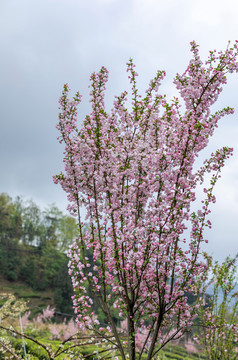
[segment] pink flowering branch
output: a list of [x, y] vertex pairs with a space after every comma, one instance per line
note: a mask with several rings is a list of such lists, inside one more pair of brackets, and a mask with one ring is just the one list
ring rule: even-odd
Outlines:
[[[79, 237], [69, 251], [69, 270], [75, 291], [73, 301], [78, 323], [98, 334], [106, 334], [92, 310], [93, 303], [102, 310], [108, 320], [107, 332], [115, 337], [115, 343], [123, 360], [128, 352], [131, 360], [136, 358], [136, 334], [143, 332], [147, 334], [141, 347], [139, 358], [148, 346], [147, 360], [151, 359], [167, 342], [182, 335], [192, 327], [199, 305], [192, 307], [185, 296], [187, 292], [198, 293], [201, 280], [208, 269], [206, 263], [201, 261], [201, 248], [204, 228], [212, 226], [208, 218], [210, 204], [215, 201], [213, 191], [225, 161], [232, 153], [232, 149], [225, 147], [215, 152], [197, 172], [193, 171], [196, 158], [207, 145], [220, 118], [234, 112], [229, 107], [210, 115], [210, 108], [218, 98], [226, 81], [226, 72], [238, 72], [237, 53], [237, 42], [223, 52], [211, 52], [205, 64], [200, 60], [197, 43], [191, 42], [191, 49], [193, 56], [184, 74], [176, 76], [175, 84], [185, 105], [185, 110], [182, 115], [179, 99], [175, 98], [169, 103], [164, 95], [159, 94], [159, 86], [165, 75], [165, 71], [159, 71], [151, 82], [144, 98], [139, 94], [136, 82], [137, 74], [132, 59], [126, 64], [131, 87], [132, 111], [127, 108], [127, 91], [116, 97], [111, 113], [106, 112], [104, 100], [108, 71], [103, 67], [91, 76], [91, 99], [92, 111], [85, 119], [81, 128], [77, 128], [77, 107], [82, 97], [77, 93], [73, 100], [68, 99], [69, 87], [65, 85], [60, 102], [59, 128], [60, 134], [59, 141], [65, 143], [64, 173], [54, 177], [55, 184], [59, 182], [68, 195], [70, 212], [78, 217], [79, 227]], [[205, 190], [206, 197], [203, 201], [202, 209], [195, 213], [192, 208], [197, 184], [203, 182], [204, 174], [213, 170], [210, 187]], [[112, 313], [113, 307], [127, 323], [127, 344], [114, 324]], [[82, 207], [86, 210], [87, 227], [83, 232]], [[190, 223], [192, 229], [189, 239], [184, 234]], [[89, 285], [90, 293], [85, 288]]]

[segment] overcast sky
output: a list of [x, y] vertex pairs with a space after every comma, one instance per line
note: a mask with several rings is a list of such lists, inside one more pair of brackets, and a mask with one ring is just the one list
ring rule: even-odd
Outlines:
[[[68, 82], [73, 93], [78, 90], [84, 97], [79, 113], [82, 119], [90, 110], [88, 99], [88, 87], [90, 74], [104, 65], [108, 68], [110, 74], [107, 93], [107, 104], [110, 111], [113, 97], [128, 88], [126, 69], [126, 63], [131, 56], [134, 60], [139, 74], [139, 87], [142, 92], [158, 69], [165, 70], [167, 75], [161, 91], [167, 93], [169, 98], [176, 94], [172, 83], [175, 75], [184, 71], [190, 59], [189, 42], [194, 40], [200, 45], [201, 58], [206, 59], [209, 49], [225, 49], [229, 40], [233, 41], [238, 38], [238, 0], [201, 0], [197, 1], [185, 0], [0, 0], [0, 100], [1, 106], [0, 139], [0, 159], [1, 163], [0, 192], [6, 192], [12, 196], [22, 195], [25, 199], [32, 198], [42, 207], [54, 202], [62, 211], [67, 207], [66, 195], [60, 187], [53, 184], [52, 175], [59, 173], [62, 168], [62, 148], [56, 140], [57, 134], [55, 127], [58, 115], [58, 100], [64, 83]], [[213, 229], [206, 233], [210, 243], [203, 248], [219, 259], [238, 251], [238, 78], [238, 74], [232, 74], [214, 110], [229, 106], [236, 108], [235, 115], [223, 118], [206, 151], [201, 154], [204, 158], [217, 148], [226, 145], [234, 147], [234, 156], [227, 164], [216, 190], [217, 202], [212, 208]]]

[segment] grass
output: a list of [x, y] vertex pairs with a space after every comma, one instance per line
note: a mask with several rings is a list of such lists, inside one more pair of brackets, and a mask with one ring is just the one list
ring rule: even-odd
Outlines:
[[[181, 346], [169, 345], [161, 351], [159, 353], [157, 356], [157, 360], [205, 360], [204, 355], [195, 353], [193, 354], [188, 354], [185, 348]], [[33, 360], [33, 359], [48, 360], [47, 354], [45, 350], [36, 344], [29, 340], [25, 340], [26, 350], [27, 354], [31, 355], [30, 359]], [[90, 360], [97, 359], [97, 346], [92, 344], [88, 346], [80, 347], [77, 350], [77, 354], [74, 354], [73, 359], [81, 359], [80, 354], [85, 355], [95, 354], [87, 358]], [[49, 340], [49, 337], [41, 336], [37, 336], [37, 340], [42, 343], [50, 345], [55, 352], [61, 342], [58, 340]], [[24, 355], [22, 345], [22, 339], [12, 337], [11, 341], [15, 349], [21, 352], [22, 357]], [[63, 354], [56, 358], [60, 360], [68, 359], [67, 354]], [[108, 354], [108, 359], [113, 359], [113, 354]], [[103, 347], [99, 345], [98, 347], [98, 351], [103, 350]], [[120, 359], [121, 359], [120, 355], [118, 353], [114, 354]], [[0, 353], [0, 359], [5, 359], [1, 355]], [[145, 360], [146, 355], [142, 356]]]
[[184, 346], [172, 345], [167, 345], [160, 353], [159, 351], [159, 356], [158, 360], [201, 360], [205, 360], [205, 358], [203, 354], [199, 353], [193, 353], [189, 354]]
[[54, 304], [54, 299], [53, 292], [49, 290], [47, 291], [36, 291], [29, 286], [24, 283], [18, 282], [11, 282], [0, 278], [0, 289], [1, 289], [0, 293], [13, 293], [17, 298], [21, 298], [25, 300], [28, 300], [28, 304], [30, 308], [33, 307], [47, 307], [48, 305], [53, 306]]

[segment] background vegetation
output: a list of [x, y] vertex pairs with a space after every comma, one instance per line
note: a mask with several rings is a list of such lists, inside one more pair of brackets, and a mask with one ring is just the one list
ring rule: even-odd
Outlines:
[[[51, 205], [46, 209], [42, 211], [32, 200], [26, 201], [18, 197], [13, 201], [9, 195], [2, 193], [0, 196], [0, 269], [2, 289], [12, 291], [19, 297], [24, 298], [30, 298], [33, 304], [38, 305], [43, 302], [42, 306], [46, 306], [50, 302], [56, 306], [56, 311], [66, 313], [72, 314], [72, 305], [71, 301], [72, 291], [72, 287], [71, 280], [68, 274], [66, 251], [70, 243], [72, 243], [77, 234], [77, 227], [75, 219], [62, 213], [55, 205]], [[32, 300], [38, 299], [37, 303]]]

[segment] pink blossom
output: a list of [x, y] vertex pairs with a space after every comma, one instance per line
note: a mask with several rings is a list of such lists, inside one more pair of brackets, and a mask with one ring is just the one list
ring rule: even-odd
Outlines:
[[[91, 75], [91, 90], [90, 94], [91, 112], [84, 120], [81, 127], [77, 129], [77, 107], [82, 97], [77, 93], [73, 100], [68, 98], [69, 88], [65, 85], [60, 102], [59, 122], [57, 127], [60, 132], [59, 141], [65, 144], [64, 172], [54, 177], [54, 182], [59, 183], [68, 196], [70, 213], [78, 218], [79, 238], [69, 250], [69, 270], [75, 293], [73, 304], [78, 323], [97, 333], [100, 323], [92, 312], [92, 303], [97, 304], [108, 318], [108, 331], [113, 332], [119, 349], [123, 350], [112, 320], [112, 309], [117, 309], [125, 318], [131, 347], [138, 336], [142, 339], [145, 333], [144, 344], [136, 344], [144, 350], [148, 346], [148, 360], [152, 357], [156, 344], [181, 337], [191, 327], [199, 309], [188, 304], [186, 292], [197, 294], [209, 268], [202, 256], [202, 247], [206, 241], [203, 236], [204, 228], [212, 225], [207, 220], [210, 204], [216, 201], [213, 191], [225, 162], [232, 154], [233, 148], [223, 147], [212, 154], [199, 170], [194, 171], [195, 162], [201, 151], [205, 149], [221, 117], [234, 113], [229, 107], [211, 114], [211, 107], [217, 100], [227, 79], [226, 72], [238, 72], [237, 53], [237, 43], [222, 52], [210, 54], [207, 61], [203, 63], [199, 56], [198, 45], [193, 41], [191, 45], [192, 58], [183, 75], [177, 74], [174, 83], [185, 106], [185, 112], [181, 111], [180, 99], [176, 98], [168, 102], [166, 96], [159, 93], [160, 85], [166, 74], [159, 70], [143, 96], [139, 96], [136, 82], [137, 74], [132, 58], [126, 63], [131, 90], [131, 99], [128, 107], [126, 91], [115, 97], [113, 108], [110, 113], [106, 111], [104, 97], [109, 72], [103, 66], [99, 72]], [[206, 173], [211, 173], [210, 185], [204, 189], [204, 199], [198, 212], [194, 211], [195, 191], [198, 184], [203, 184]], [[93, 256], [90, 263], [86, 255], [88, 249]], [[154, 324], [154, 328], [146, 327], [142, 321]], [[86, 213], [86, 219], [82, 222], [82, 207]], [[88, 224], [87, 231], [83, 231], [84, 222]], [[184, 236], [189, 227], [190, 236]], [[91, 290], [89, 297], [88, 286]]]

